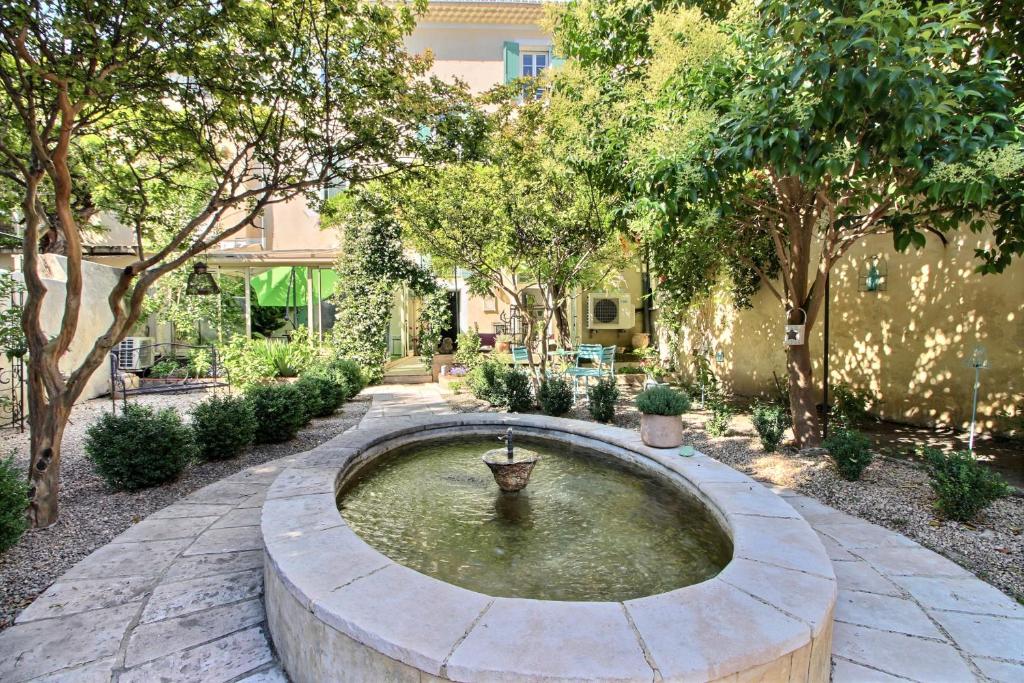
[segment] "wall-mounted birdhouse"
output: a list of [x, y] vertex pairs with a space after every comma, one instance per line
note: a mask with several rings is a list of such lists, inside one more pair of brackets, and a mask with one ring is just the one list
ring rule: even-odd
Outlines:
[[807, 316], [803, 308], [799, 308], [795, 310], [799, 314], [800, 322], [794, 324], [786, 323], [785, 330], [784, 344], [787, 346], [799, 346], [805, 344], [806, 322]]

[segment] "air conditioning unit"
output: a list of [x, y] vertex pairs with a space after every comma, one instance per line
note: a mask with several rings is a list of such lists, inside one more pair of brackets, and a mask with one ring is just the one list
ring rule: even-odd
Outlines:
[[595, 330], [602, 329], [630, 329], [634, 327], [635, 321], [635, 311], [630, 294], [589, 293], [588, 300], [587, 328]]
[[154, 363], [154, 339], [149, 337], [127, 337], [116, 345], [115, 352], [120, 370], [139, 371], [151, 367]]

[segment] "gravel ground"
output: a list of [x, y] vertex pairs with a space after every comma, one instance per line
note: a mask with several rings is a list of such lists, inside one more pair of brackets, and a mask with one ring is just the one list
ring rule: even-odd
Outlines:
[[[63, 441], [59, 521], [49, 529], [26, 533], [17, 545], [0, 555], [0, 630], [10, 626], [17, 614], [73, 565], [138, 521], [198, 489], [248, 467], [311, 449], [357, 424], [369, 407], [370, 397], [357, 397], [333, 416], [316, 420], [300, 431], [296, 438], [283, 444], [258, 445], [232, 460], [192, 464], [176, 482], [135, 492], [115, 492], [94, 474], [82, 448], [86, 428], [103, 413], [111, 410], [110, 399], [84, 402], [75, 407]], [[158, 408], [173, 407], [185, 414], [189, 407], [205, 398], [204, 391], [190, 394], [140, 396], [130, 400]], [[16, 462], [28, 469], [28, 433], [7, 436], [7, 448], [14, 449]]]
[[[772, 454], [765, 454], [747, 415], [733, 417], [728, 435], [717, 438], [708, 436], [702, 429], [708, 414], [695, 410], [683, 416], [686, 429], [684, 440], [702, 452], [763, 482], [793, 489], [842, 511], [898, 532], [951, 559], [1024, 604], [1024, 495], [1013, 495], [995, 502], [971, 524], [943, 520], [937, 517], [933, 507], [934, 498], [924, 468], [914, 463], [883, 456], [876, 459], [858, 482], [847, 482], [838, 476], [827, 458], [801, 455], [791, 448]], [[615, 424], [625, 428], [639, 430], [639, 415], [632, 403], [636, 390], [625, 389], [618, 403]], [[489, 405], [464, 393], [448, 397], [452, 408], [459, 412], [495, 411]], [[587, 420], [591, 419], [584, 405], [565, 416]]]

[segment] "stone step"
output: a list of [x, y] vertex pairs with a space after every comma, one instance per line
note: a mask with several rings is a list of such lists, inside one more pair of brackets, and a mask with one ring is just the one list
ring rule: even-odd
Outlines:
[[394, 374], [386, 374], [381, 383], [386, 385], [409, 384], [426, 384], [431, 383], [433, 378], [431, 374], [403, 374], [398, 373]]

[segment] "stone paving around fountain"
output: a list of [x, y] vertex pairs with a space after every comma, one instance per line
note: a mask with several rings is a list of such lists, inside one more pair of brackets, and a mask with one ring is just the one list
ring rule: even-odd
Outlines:
[[[15, 625], [0, 634], [0, 680], [11, 683], [23, 681], [162, 681], [259, 682], [286, 681], [268, 640], [263, 602], [261, 509], [269, 484], [298, 457], [292, 456], [243, 471], [213, 484], [148, 517], [75, 566], [20, 615]], [[786, 490], [776, 491], [818, 531], [832, 560], [839, 585], [833, 640], [833, 681], [848, 682], [915, 680], [929, 683], [973, 680], [1024, 681], [1024, 608], [952, 562], [902, 536]], [[435, 385], [372, 387], [373, 404], [359, 428], [389, 425], [418, 416], [449, 412]]]

